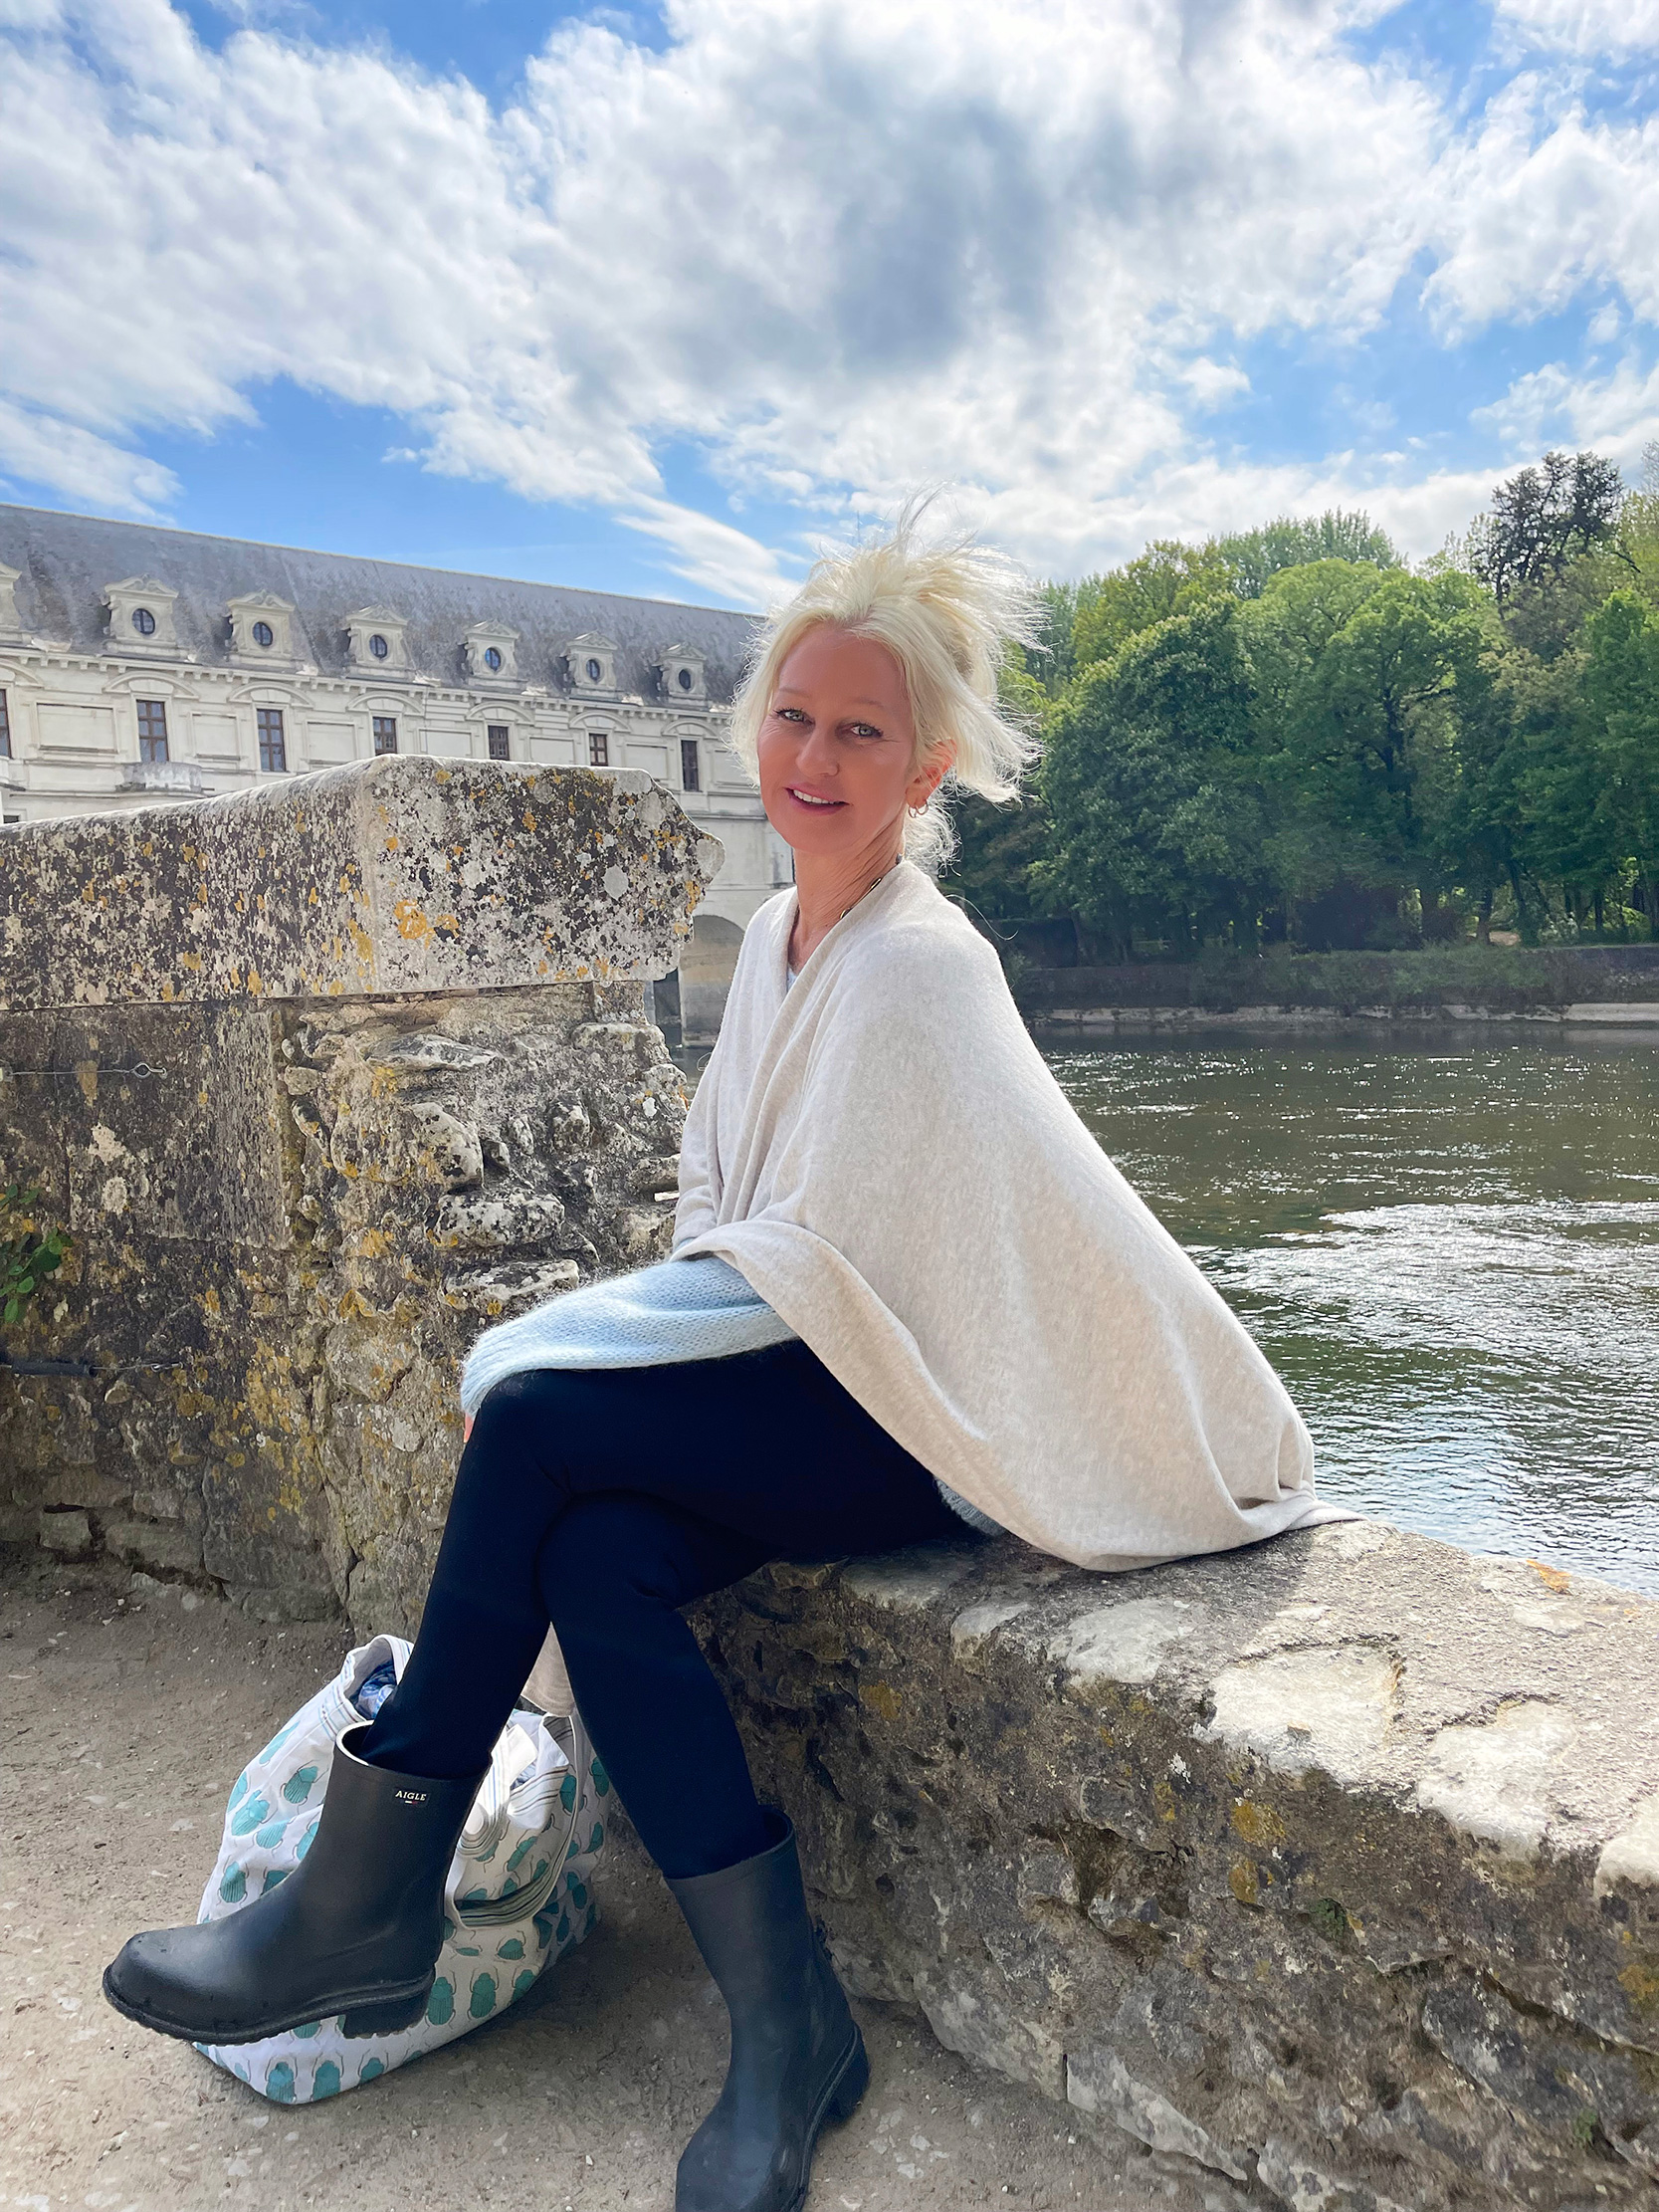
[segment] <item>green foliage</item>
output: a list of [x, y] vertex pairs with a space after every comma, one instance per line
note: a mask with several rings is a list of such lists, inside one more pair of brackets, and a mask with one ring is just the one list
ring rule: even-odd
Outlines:
[[1128, 640], [1172, 617], [1188, 613], [1207, 600], [1227, 594], [1232, 589], [1227, 565], [1214, 546], [1194, 548], [1175, 541], [1154, 541], [1141, 555], [1105, 575], [1089, 579], [1088, 596], [1080, 601], [1074, 629], [1074, 665], [1079, 671], [1113, 656]]
[[32, 1211], [41, 1197], [39, 1190], [14, 1184], [0, 1188], [0, 1319], [15, 1323], [45, 1279], [59, 1268], [68, 1248], [67, 1239], [56, 1229], [43, 1232], [37, 1227]]
[[962, 855], [952, 888], [991, 918], [1069, 915], [1117, 957], [1201, 955], [1206, 948], [1399, 949], [1507, 927], [1532, 944], [1659, 936], [1659, 444], [1638, 491], [1626, 497], [1614, 466], [1595, 454], [1551, 454], [1496, 489], [1491, 511], [1413, 573], [1365, 515], [1335, 510], [1196, 545], [1157, 540], [1119, 569], [1047, 590], [1044, 638], [1004, 672], [1003, 697], [1042, 727], [1047, 754], [1032, 797], [1016, 811], [962, 807]]
[[1594, 765], [1594, 822], [1609, 840], [1602, 849], [1610, 854], [1613, 840], [1629, 852], [1649, 898], [1648, 913], [1659, 912], [1651, 896], [1659, 887], [1659, 613], [1632, 590], [1612, 592], [1586, 625], [1582, 689], [1588, 754]]
[[1539, 465], [1526, 467], [1494, 489], [1491, 512], [1476, 522], [1472, 547], [1476, 576], [1490, 587], [1501, 609], [1518, 589], [1558, 578], [1571, 561], [1616, 539], [1624, 489], [1616, 465], [1589, 451], [1569, 456], [1552, 449]]
[[1029, 872], [1044, 897], [1072, 912], [1126, 956], [1137, 934], [1177, 941], [1196, 950], [1210, 931], [1225, 930], [1260, 896], [1255, 876], [1264, 831], [1260, 799], [1249, 766], [1249, 702], [1233, 600], [1212, 596], [1130, 638], [1113, 660], [1086, 668], [1051, 724], [1042, 783], [1053, 826], [1050, 858]]
[[1318, 518], [1281, 517], [1255, 530], [1221, 538], [1214, 546], [1230, 572], [1233, 590], [1242, 598], [1259, 598], [1273, 577], [1282, 571], [1311, 562], [1333, 559], [1387, 568], [1400, 566], [1399, 555], [1390, 539], [1361, 511], [1328, 510]]

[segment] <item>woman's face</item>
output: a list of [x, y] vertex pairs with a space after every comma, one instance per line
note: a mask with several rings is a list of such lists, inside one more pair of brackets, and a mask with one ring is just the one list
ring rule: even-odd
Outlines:
[[901, 666], [886, 646], [826, 624], [813, 628], [791, 650], [780, 669], [757, 744], [763, 809], [781, 835], [799, 855], [850, 858], [890, 844], [909, 807], [924, 804], [948, 767], [948, 751], [939, 748], [918, 769], [915, 726]]

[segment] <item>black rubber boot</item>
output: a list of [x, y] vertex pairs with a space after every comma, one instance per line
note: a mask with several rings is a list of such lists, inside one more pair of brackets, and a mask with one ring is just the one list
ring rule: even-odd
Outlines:
[[368, 1733], [366, 1726], [346, 1731], [336, 1747], [318, 1824], [309, 1853], [278, 1886], [226, 1917], [197, 1925], [142, 1932], [128, 1941], [104, 1975], [104, 1993], [119, 2013], [163, 2034], [207, 2045], [250, 2042], [340, 2014], [346, 2037], [393, 2033], [414, 2023], [425, 2009], [443, 1936], [445, 1884], [457, 1843], [483, 1776], [439, 1781], [368, 1766], [349, 1747]]
[[820, 1938], [808, 1916], [792, 1824], [781, 1811], [765, 1808], [777, 1841], [768, 1850], [728, 1868], [669, 1882], [727, 2007], [731, 2028], [729, 2069], [720, 2099], [683, 2152], [678, 2166], [676, 2212], [794, 2212], [805, 2203], [815, 2138], [824, 2121], [849, 2117], [868, 2086], [869, 2065], [861, 2035]]

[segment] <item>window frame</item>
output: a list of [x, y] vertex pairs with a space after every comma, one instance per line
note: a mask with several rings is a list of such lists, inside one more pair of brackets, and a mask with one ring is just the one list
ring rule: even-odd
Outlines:
[[696, 738], [682, 738], [680, 742], [682, 790], [697, 792], [702, 792], [700, 744]]
[[489, 760], [508, 763], [512, 760], [511, 741], [511, 725], [491, 724], [487, 726], [487, 751]]
[[9, 759], [13, 758], [8, 699], [6, 690], [0, 687], [0, 759]]
[[395, 755], [399, 752], [397, 718], [393, 716], [372, 715], [371, 720], [371, 741], [373, 756], [379, 758]]
[[588, 764], [590, 768], [607, 768], [612, 766], [609, 755], [609, 732], [588, 731], [589, 757]]
[[170, 752], [165, 700], [157, 699], [135, 699], [138, 737], [138, 756], [140, 763], [152, 764], [169, 762]]
[[256, 712], [260, 774], [288, 774], [284, 709], [258, 706]]

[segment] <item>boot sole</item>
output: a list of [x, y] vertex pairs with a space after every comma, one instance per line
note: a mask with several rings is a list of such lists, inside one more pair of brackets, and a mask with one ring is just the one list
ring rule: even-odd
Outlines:
[[299, 2010], [277, 2015], [253, 2028], [244, 2027], [232, 2031], [183, 2025], [124, 1998], [112, 1984], [108, 1968], [102, 1979], [105, 2000], [122, 2016], [154, 2032], [195, 2045], [226, 2046], [256, 2043], [315, 2021], [342, 2016], [342, 2034], [349, 2040], [396, 2033], [413, 2026], [425, 2013], [435, 1978], [430, 1971], [421, 1983], [344, 1992]]

